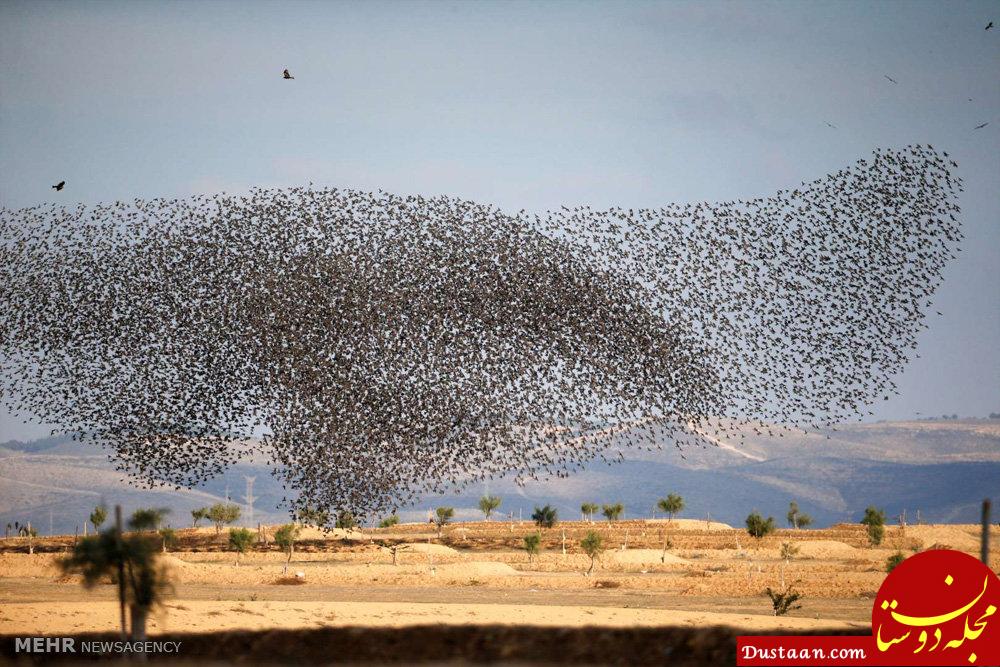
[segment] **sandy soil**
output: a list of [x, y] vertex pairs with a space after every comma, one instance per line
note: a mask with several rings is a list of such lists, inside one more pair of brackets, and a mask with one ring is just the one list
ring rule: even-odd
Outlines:
[[[868, 547], [863, 527], [842, 525], [820, 530], [786, 530], [756, 541], [743, 531], [676, 520], [672, 523], [643, 521], [602, 524], [570, 521], [542, 533], [543, 552], [530, 563], [522, 547], [524, 535], [537, 529], [526, 523], [480, 522], [450, 528], [440, 540], [420, 524], [321, 536], [310, 534], [297, 548], [287, 574], [301, 573], [300, 585], [283, 585], [285, 553], [262, 542], [238, 564], [212, 528], [182, 531], [179, 549], [162, 557], [178, 590], [151, 625], [151, 632], [344, 626], [396, 627], [423, 624], [510, 624], [625, 627], [727, 625], [753, 630], [804, 630], [812, 628], [867, 627], [872, 600], [885, 575], [885, 559], [897, 549], [911, 550], [944, 544], [972, 552], [979, 549], [976, 526], [932, 526], [890, 527], [881, 549]], [[61, 574], [57, 561], [72, 543], [72, 538], [40, 540], [34, 546], [42, 552], [29, 555], [20, 540], [0, 541], [0, 633], [46, 634], [114, 630], [117, 619], [113, 585], [82, 591], [78, 577]], [[803, 609], [775, 618], [763, 588], [780, 588], [782, 579], [804, 594]], [[583, 575], [591, 561], [579, 548], [579, 537], [591, 530], [601, 532], [610, 548], [602, 554], [591, 577]], [[800, 553], [787, 562], [779, 557], [782, 542], [795, 543]], [[672, 548], [662, 556], [663, 529], [668, 526]], [[994, 550], [992, 566], [1000, 567], [1000, 551]], [[396, 565], [392, 564], [391, 546], [399, 546]]]
[[[731, 614], [651, 609], [589, 608], [545, 605], [469, 604], [429, 604], [373, 602], [265, 601], [175, 601], [151, 619], [150, 633], [188, 631], [370, 625], [398, 627], [431, 623], [452, 624], [489, 624], [512, 625], [526, 623], [543, 626], [572, 626], [593, 625], [621, 627], [675, 625], [700, 627], [712, 625], [737, 626], [746, 629], [783, 629], [844, 628], [862, 625], [824, 619]], [[95, 602], [61, 602], [54, 609], [50, 603], [17, 603], [5, 605], [0, 621], [2, 633], [31, 635], [40, 633], [106, 631], [114, 628], [118, 618], [118, 605], [111, 601]]]

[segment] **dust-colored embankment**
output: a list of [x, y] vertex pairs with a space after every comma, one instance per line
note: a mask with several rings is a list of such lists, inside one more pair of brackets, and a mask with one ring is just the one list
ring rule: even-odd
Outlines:
[[800, 557], [822, 559], [847, 559], [856, 558], [859, 553], [858, 549], [842, 542], [830, 540], [809, 540], [793, 543], [793, 545], [799, 549], [796, 555]]
[[[247, 661], [260, 665], [311, 664], [399, 664], [402, 655], [408, 664], [627, 665], [670, 665], [674, 667], [698, 667], [736, 664], [736, 638], [743, 630], [724, 627], [646, 627], [608, 628], [585, 626], [544, 627], [489, 625], [447, 625], [425, 624], [402, 628], [338, 627], [257, 631], [238, 631], [159, 635], [160, 640], [181, 642], [180, 664], [226, 664]], [[52, 656], [15, 654], [11, 635], [0, 636], [0, 663], [5, 657], [21, 664], [44, 664]], [[871, 637], [869, 627], [846, 630], [831, 628], [791, 632], [808, 635], [848, 634]], [[114, 641], [114, 633], [78, 635], [77, 640]], [[783, 634], [789, 630], [777, 630], [771, 634]]]
[[[623, 627], [676, 626], [700, 627], [723, 625], [752, 630], [780, 630], [795, 631], [831, 627], [841, 628], [856, 627], [860, 624], [809, 618], [653, 609], [543, 605], [288, 601], [227, 601], [173, 600], [163, 611], [150, 619], [150, 633], [177, 632], [198, 632], [210, 627], [217, 630], [356, 626], [397, 627], [429, 623], [456, 625], [488, 623], [506, 625]], [[10, 634], [31, 635], [60, 635], [76, 633], [114, 631], [118, 622], [118, 606], [113, 600], [47, 603], [10, 603], [0, 611], [0, 631]]]

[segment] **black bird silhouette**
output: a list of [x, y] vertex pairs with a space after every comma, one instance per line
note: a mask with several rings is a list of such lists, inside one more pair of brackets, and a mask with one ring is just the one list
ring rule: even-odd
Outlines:
[[283, 78], [286, 79], [294, 79], [295, 77], [291, 75], [288, 69], [284, 69], [283, 72]]
[[985, 127], [990, 123], [988, 122], [983, 123], [983, 124], [975, 126], [974, 130], [975, 129], [981, 129]]
[[898, 84], [898, 82], [891, 77], [887, 75], [884, 75], [884, 77], [894, 84]]
[[65, 184], [65, 181], [61, 181], [55, 185], [51, 186], [54, 190], [60, 191], [64, 188]]
[[990, 30], [993, 26], [994, 25], [992, 21], [991, 20], [985, 28], [985, 30]]

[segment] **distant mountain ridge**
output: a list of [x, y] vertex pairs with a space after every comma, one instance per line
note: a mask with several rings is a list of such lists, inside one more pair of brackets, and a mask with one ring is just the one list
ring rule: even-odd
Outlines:
[[[531, 482], [522, 487], [505, 478], [455, 494], [427, 496], [399, 513], [407, 520], [426, 520], [426, 511], [441, 504], [456, 507], [458, 519], [480, 516], [476, 507], [479, 495], [488, 490], [505, 498], [500, 512], [529, 515], [534, 505], [553, 504], [564, 518], [578, 518], [581, 502], [624, 503], [628, 518], [649, 517], [657, 499], [673, 491], [684, 496], [687, 507], [682, 516], [712, 519], [738, 525], [753, 508], [772, 516], [782, 525], [789, 501], [793, 500], [821, 526], [843, 521], [857, 521], [869, 503], [885, 508], [891, 518], [905, 509], [912, 522], [918, 509], [924, 521], [969, 523], [978, 520], [978, 503], [986, 496], [1000, 497], [1000, 419], [893, 422], [840, 426], [830, 432], [759, 435], [745, 426], [742, 439], [679, 451], [670, 444], [655, 452], [622, 447], [623, 463], [611, 465], [593, 461], [571, 477]], [[227, 498], [244, 505], [245, 475], [254, 477], [254, 520], [275, 523], [288, 519], [280, 504], [286, 492], [265, 466], [254, 462], [237, 464], [224, 475], [195, 490], [143, 489], [129, 486], [99, 446], [56, 437], [28, 442], [12, 441], [0, 444], [0, 525], [26, 520], [47, 534], [50, 519], [55, 532], [73, 532], [98, 502], [121, 503], [127, 513], [138, 506], [166, 506], [174, 509], [169, 521], [175, 526], [190, 525], [190, 510]]]

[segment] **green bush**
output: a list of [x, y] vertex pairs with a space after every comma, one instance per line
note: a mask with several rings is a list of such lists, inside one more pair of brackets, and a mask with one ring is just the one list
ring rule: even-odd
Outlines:
[[538, 533], [534, 534], [530, 534], [524, 537], [524, 547], [528, 555], [529, 564], [531, 563], [534, 556], [538, 554], [540, 549], [541, 537]]
[[238, 565], [240, 555], [246, 552], [249, 548], [253, 541], [254, 536], [252, 532], [245, 528], [236, 528], [230, 529], [229, 536], [229, 547], [237, 553], [237, 558], [236, 562]]
[[624, 506], [620, 502], [615, 504], [606, 504], [602, 505], [602, 512], [609, 522], [612, 522], [620, 519], [624, 511]]
[[657, 504], [658, 509], [669, 515], [670, 520], [672, 520], [676, 514], [680, 513], [684, 509], [685, 505], [683, 498], [679, 494], [670, 493], [667, 497], [659, 500]]
[[192, 521], [192, 527], [195, 528], [197, 527], [200, 520], [207, 519], [209, 518], [209, 507], [203, 507], [191, 511]]
[[800, 609], [802, 606], [793, 604], [804, 597], [801, 594], [797, 593], [789, 586], [784, 592], [775, 592], [769, 587], [765, 590], [765, 594], [771, 599], [773, 607], [773, 612], [775, 616], [785, 615], [788, 611]]
[[297, 510], [296, 514], [299, 521], [304, 524], [318, 527], [327, 525], [329, 521], [329, 511], [306, 507]]
[[379, 528], [388, 528], [394, 526], [398, 524], [400, 519], [399, 515], [394, 514], [381, 520], [379, 524]]
[[812, 522], [811, 516], [800, 511], [796, 502], [790, 502], [789, 510], [786, 516], [790, 526], [797, 529], [809, 526]]
[[557, 510], [549, 505], [548, 504], [540, 508], [536, 506], [531, 517], [538, 527], [543, 528], [551, 528], [557, 523]]
[[336, 528], [347, 530], [353, 529], [358, 525], [356, 518], [353, 513], [347, 510], [342, 510], [337, 513], [335, 525]]
[[900, 551], [898, 551], [887, 558], [885, 569], [887, 573], [891, 573], [894, 569], [906, 559], [906, 556]]
[[217, 503], [208, 508], [208, 519], [213, 522], [216, 528], [216, 534], [220, 534], [224, 525], [230, 524], [236, 521], [240, 516], [240, 507], [232, 503]]
[[294, 545], [299, 535], [300, 529], [296, 524], [287, 524], [275, 531], [274, 538], [275, 543], [286, 553], [286, 563], [283, 570], [286, 572], [294, 551]]
[[157, 531], [165, 516], [172, 511], [168, 508], [139, 508], [133, 512], [128, 521], [128, 525], [130, 529], [138, 531]]
[[746, 525], [748, 533], [755, 538], [760, 539], [775, 530], [775, 523], [773, 517], [769, 517], [765, 520], [758, 512], [754, 511], [746, 518]]
[[437, 525], [439, 537], [442, 533], [443, 527], [452, 521], [455, 512], [454, 508], [448, 507], [438, 507], [435, 511], [434, 523]]
[[586, 573], [589, 576], [593, 569], [596, 560], [600, 555], [602, 551], [603, 541], [602, 537], [597, 533], [593, 531], [589, 531], [585, 537], [581, 542], [582, 551], [590, 557], [590, 566]]
[[487, 520], [489, 520], [493, 512], [499, 508], [503, 500], [498, 496], [485, 495], [480, 498], [478, 506], [481, 511], [485, 514]]
[[178, 543], [176, 532], [175, 530], [169, 527], [165, 527], [158, 530], [161, 540], [162, 551], [166, 553], [168, 549], [173, 547]]
[[868, 506], [865, 511], [865, 514], [860, 523], [867, 526], [867, 530], [869, 541], [871, 546], [877, 546], [881, 544], [884, 536], [884, 526], [886, 518], [885, 511], [874, 506]]
[[99, 531], [101, 526], [107, 518], [107, 509], [103, 504], [94, 508], [94, 509], [89, 518], [90, 523], [93, 524], [95, 531]]

